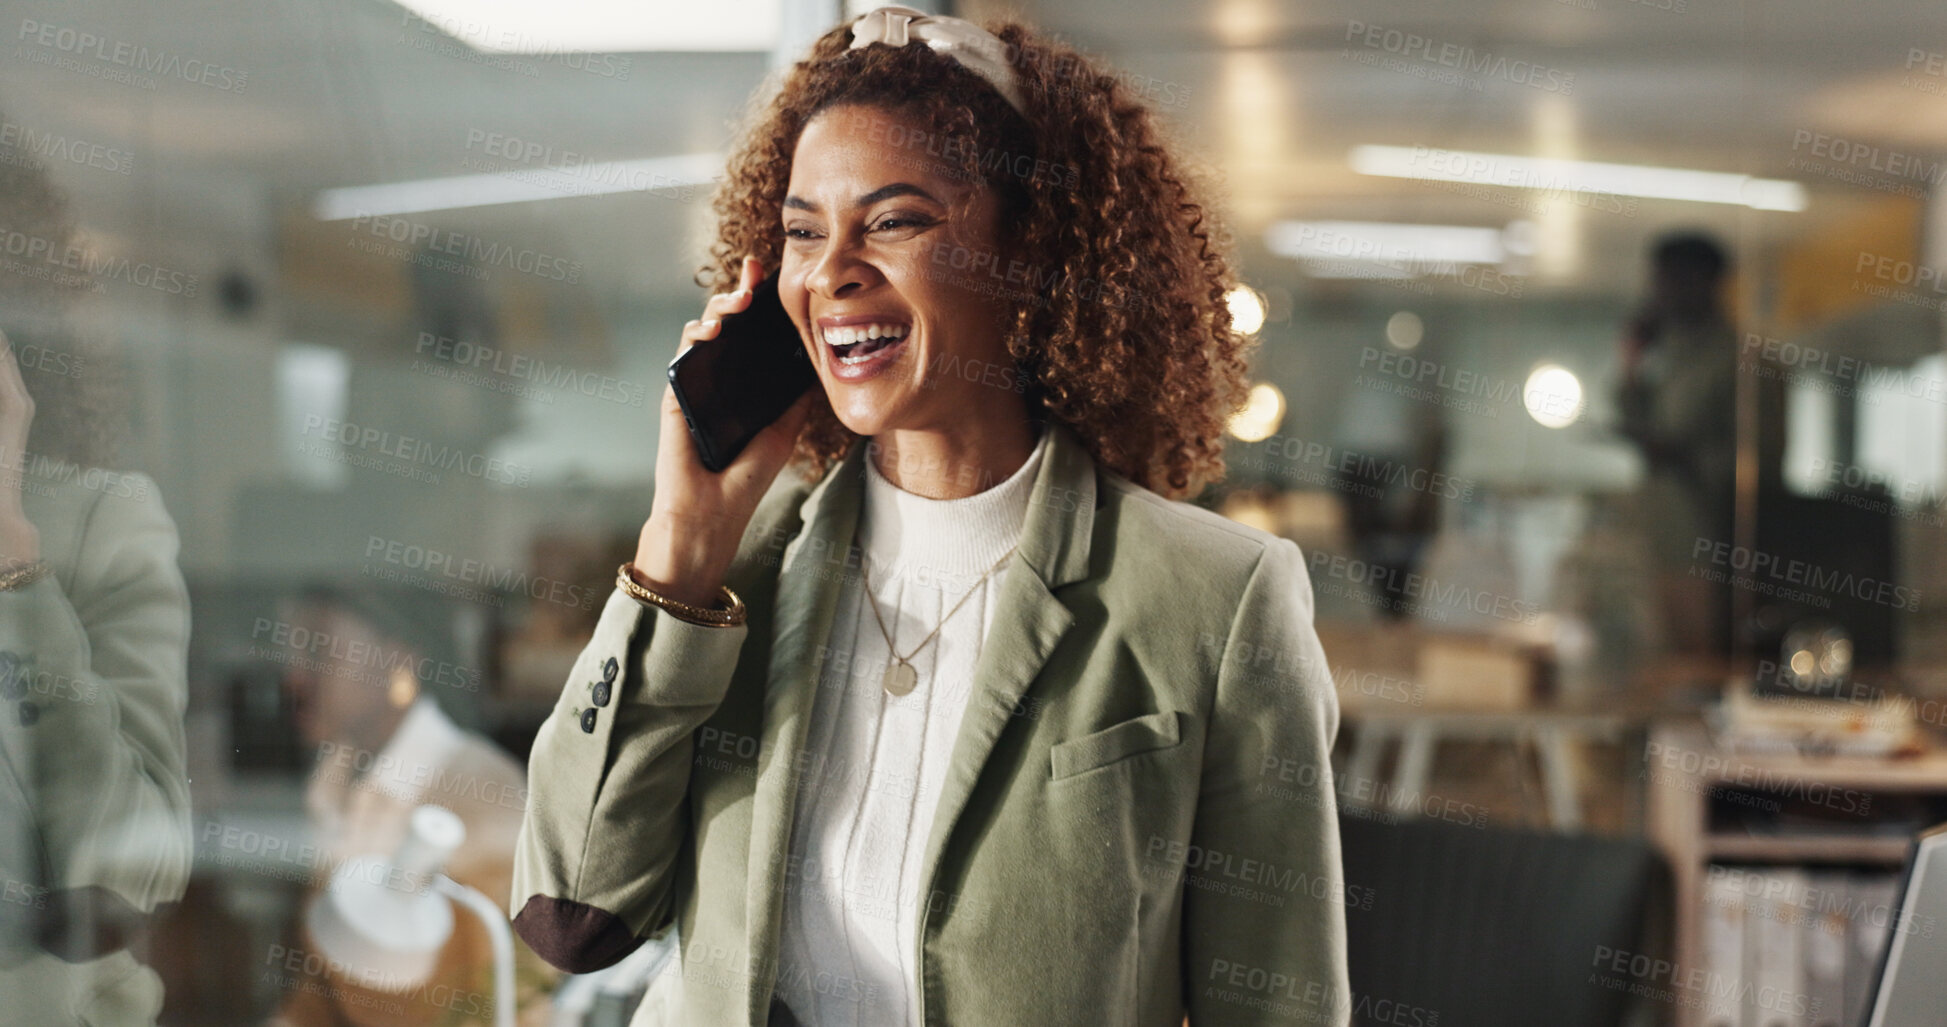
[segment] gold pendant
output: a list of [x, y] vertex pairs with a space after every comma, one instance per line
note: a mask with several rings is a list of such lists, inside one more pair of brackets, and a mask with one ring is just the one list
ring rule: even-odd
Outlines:
[[904, 661], [898, 661], [888, 665], [882, 679], [882, 685], [889, 694], [896, 696], [905, 696], [913, 691], [917, 683], [917, 673], [911, 665]]

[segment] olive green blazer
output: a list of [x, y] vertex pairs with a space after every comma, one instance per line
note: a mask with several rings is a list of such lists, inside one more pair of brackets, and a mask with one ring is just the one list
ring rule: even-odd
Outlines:
[[[1344, 897], [1329, 757], [1339, 710], [1312, 619], [1313, 594], [1296, 545], [1184, 503], [1170, 502], [1097, 465], [1069, 429], [1054, 425], [984, 649], [925, 852], [917, 961], [925, 1023], [962, 1025], [1181, 1024], [1345, 1023], [1349, 1002], [1344, 946]], [[744, 538], [729, 581], [751, 608], [747, 625], [728, 629], [690, 625], [615, 592], [531, 752], [530, 799], [515, 860], [514, 926], [538, 953], [566, 971], [590, 972], [679, 926], [683, 1024], [766, 1025], [778, 975], [802, 972], [778, 961], [791, 820], [813, 691], [861, 505], [863, 444], [814, 486], [789, 469], [766, 496]]]

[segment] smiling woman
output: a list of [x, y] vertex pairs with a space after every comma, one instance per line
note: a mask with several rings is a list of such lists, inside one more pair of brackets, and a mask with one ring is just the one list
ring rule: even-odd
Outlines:
[[821, 37], [753, 126], [718, 195], [711, 297], [679, 346], [716, 346], [722, 318], [745, 311], [766, 272], [816, 369], [819, 384], [718, 474], [703, 469], [677, 403], [665, 396], [653, 502], [635, 553], [534, 748], [513, 900], [516, 930], [560, 968], [587, 972], [676, 930], [683, 971], [660, 978], [638, 1024], [1142, 1024], [1346, 1021], [1343, 886], [1329, 757], [1339, 713], [1297, 547], [1173, 499], [1222, 473], [1221, 429], [1240, 399], [1245, 340], [1232, 330], [1225, 295], [1234, 283], [1212, 227], [1145, 110], [1108, 70], [1013, 23], [985, 29], [893, 6]]
[[[1236, 283], [1188, 175], [1167, 149], [1151, 112], [1104, 67], [1019, 25], [1002, 25], [994, 34], [993, 54], [1022, 106], [1018, 108], [975, 69], [942, 57], [933, 45], [854, 46], [846, 29], [826, 34], [751, 129], [716, 200], [720, 234], [701, 282], [723, 291], [737, 286], [743, 257], [791, 273], [819, 219], [799, 203], [814, 180], [824, 191], [878, 176], [874, 205], [858, 206], [864, 187], [823, 216], [851, 220], [902, 213], [901, 224], [873, 223], [872, 246], [898, 257], [911, 288], [958, 292], [962, 331], [985, 336], [985, 354], [957, 352], [946, 342], [904, 378], [935, 380], [974, 359], [1018, 370], [1031, 407], [1041, 405], [1074, 429], [1097, 459], [1145, 487], [1177, 497], [1220, 475], [1223, 421], [1241, 400], [1246, 339], [1232, 332], [1224, 295]], [[816, 401], [798, 450], [818, 470], [844, 453], [853, 434], [869, 434]], [[849, 183], [829, 177], [837, 165], [846, 166]], [[821, 162], [816, 176], [803, 166], [808, 157]]]

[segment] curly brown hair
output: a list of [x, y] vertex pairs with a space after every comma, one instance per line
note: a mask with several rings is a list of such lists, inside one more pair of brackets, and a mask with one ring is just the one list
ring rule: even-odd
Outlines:
[[[775, 270], [782, 255], [781, 211], [798, 136], [813, 116], [839, 105], [881, 109], [908, 117], [931, 133], [925, 151], [942, 173], [994, 189], [1000, 202], [1003, 252], [1031, 256], [1050, 295], [1014, 295], [1006, 343], [1035, 405], [1073, 429], [1099, 463], [1164, 496], [1182, 497], [1223, 476], [1223, 430], [1244, 395], [1250, 340], [1233, 331], [1225, 294], [1236, 284], [1224, 233], [1196, 195], [1197, 183], [1170, 151], [1151, 111], [1109, 70], [1065, 44], [1039, 37], [1021, 23], [1003, 22], [987, 26], [1002, 41], [1025, 108], [1025, 117], [980, 76], [924, 45], [850, 47], [849, 24], [829, 30], [788, 73], [774, 97], [756, 108], [713, 200], [719, 231], [696, 283], [717, 292], [733, 288], [746, 254]], [[814, 477], [845, 453], [854, 439], [820, 394], [794, 454]]]

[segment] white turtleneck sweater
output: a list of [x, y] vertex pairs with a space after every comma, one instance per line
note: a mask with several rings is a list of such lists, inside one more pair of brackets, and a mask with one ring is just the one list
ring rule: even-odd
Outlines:
[[977, 663], [1007, 568], [981, 579], [1020, 539], [1033, 482], [1048, 442], [1046, 432], [1022, 467], [991, 489], [960, 499], [932, 500], [903, 491], [884, 478], [869, 458], [854, 559], [862, 562], [881, 616], [899, 655], [908, 655], [939, 624], [939, 634], [909, 659], [919, 679], [910, 694], [895, 697], [882, 688], [882, 675], [893, 659], [858, 576], [849, 575], [841, 588], [806, 740], [805, 775], [797, 795], [776, 992], [801, 1024], [823, 1027], [873, 1027], [918, 1024], [917, 926], [924, 903], [921, 863]]

